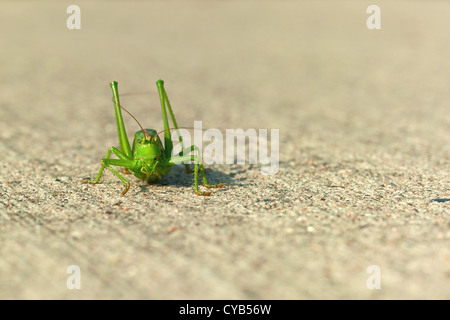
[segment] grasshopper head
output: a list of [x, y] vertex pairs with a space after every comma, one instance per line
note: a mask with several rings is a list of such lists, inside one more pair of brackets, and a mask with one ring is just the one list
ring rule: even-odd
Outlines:
[[146, 129], [145, 132], [141, 130], [136, 132], [135, 135], [132, 148], [132, 152], [135, 158], [140, 157], [149, 158], [153, 158], [158, 157], [162, 155], [164, 150], [160, 139], [157, 134], [157, 131], [152, 129]]

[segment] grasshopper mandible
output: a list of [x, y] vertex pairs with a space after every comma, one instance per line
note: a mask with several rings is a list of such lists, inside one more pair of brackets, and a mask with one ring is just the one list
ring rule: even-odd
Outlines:
[[[205, 196], [209, 196], [211, 192], [200, 192], [198, 184], [198, 172], [200, 171], [203, 181], [204, 186], [208, 188], [221, 188], [223, 184], [212, 185], [208, 184], [205, 174], [199, 149], [195, 145], [185, 148], [178, 130], [179, 129], [176, 121], [162, 80], [158, 80], [156, 83], [158, 89], [162, 111], [164, 127], [164, 147], [155, 129], [143, 129], [139, 122], [125, 109], [120, 104], [118, 90], [118, 83], [114, 81], [110, 83], [113, 94], [115, 114], [117, 125], [120, 149], [112, 147], [108, 150], [105, 157], [101, 161], [101, 167], [95, 179], [93, 180], [82, 180], [82, 182], [95, 184], [98, 183], [105, 168], [109, 170], [125, 184], [125, 188], [122, 192], [122, 196], [126, 194], [130, 188], [130, 182], [126, 179], [115, 169], [111, 166], [122, 167], [129, 170], [138, 178], [149, 183], [159, 181], [163, 176], [167, 175], [175, 164], [185, 163], [186, 172], [191, 174], [190, 166], [186, 162], [194, 161], [195, 165], [194, 172], [194, 190], [197, 195]], [[136, 121], [142, 130], [135, 132], [133, 143], [131, 148], [127, 136], [122, 116], [121, 109], [129, 113]], [[168, 110], [175, 129], [179, 138], [182, 150], [177, 156], [172, 156], [173, 145], [167, 115]], [[109, 159], [112, 152], [119, 158], [117, 159]]]

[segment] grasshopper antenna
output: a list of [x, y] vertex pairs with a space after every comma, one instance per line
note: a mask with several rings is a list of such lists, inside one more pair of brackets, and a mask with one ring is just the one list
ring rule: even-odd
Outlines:
[[143, 128], [137, 119], [126, 109], [121, 105], [120, 106], [121, 110], [122, 109], [132, 117], [137, 123], [141, 129], [144, 134], [146, 140], [150, 140], [151, 138], [151, 137], [147, 130], [143, 129]]
[[[169, 128], [161, 131], [156, 134], [153, 138], [154, 139], [160, 134], [165, 132], [166, 131], [182, 129], [186, 129], [199, 130], [199, 129], [200, 128], [190, 127], [179, 127], [177, 128]], [[204, 131], [208, 129], [201, 128], [203, 129], [200, 129], [200, 130]]]

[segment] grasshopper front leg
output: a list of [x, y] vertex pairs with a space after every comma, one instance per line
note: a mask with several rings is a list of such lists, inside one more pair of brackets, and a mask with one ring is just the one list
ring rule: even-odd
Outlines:
[[[111, 147], [108, 151], [105, 157], [101, 161], [101, 167], [95, 179], [93, 180], [82, 180], [83, 183], [87, 183], [96, 184], [100, 181], [103, 171], [105, 168], [109, 170], [121, 180], [125, 184], [125, 188], [121, 194], [124, 195], [127, 193], [130, 187], [130, 182], [121, 175], [120, 175], [118, 171], [111, 167], [111, 165], [123, 167], [126, 169], [132, 168], [135, 164], [135, 161], [128, 159], [121, 151], [114, 147]], [[111, 152], [117, 155], [120, 159], [110, 159]]]

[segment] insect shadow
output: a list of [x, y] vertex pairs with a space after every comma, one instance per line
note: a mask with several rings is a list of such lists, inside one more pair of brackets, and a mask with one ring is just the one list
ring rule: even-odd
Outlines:
[[[136, 185], [140, 190], [135, 193], [145, 193], [151, 191], [149, 190], [155, 191], [164, 190], [165, 186], [169, 186], [179, 188], [185, 188], [192, 185], [193, 174], [187, 174], [183, 165], [175, 165], [170, 172], [166, 176], [162, 177], [160, 181], [147, 183], [144, 182]], [[229, 174], [219, 171], [215, 169], [205, 168], [205, 171], [209, 181], [220, 181], [226, 186], [233, 186], [233, 178], [234, 174]], [[200, 188], [204, 187], [200, 183]]]
[[430, 201], [437, 202], [450, 202], [450, 198], [435, 198], [437, 199], [433, 199]]

